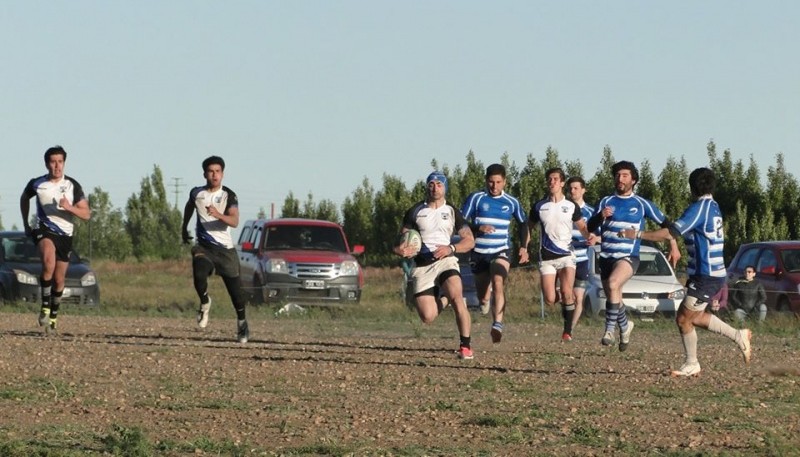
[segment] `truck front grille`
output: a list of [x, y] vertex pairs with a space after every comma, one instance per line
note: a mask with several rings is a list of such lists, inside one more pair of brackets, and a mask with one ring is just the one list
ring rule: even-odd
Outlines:
[[338, 264], [314, 263], [289, 263], [288, 267], [290, 275], [299, 279], [333, 279], [339, 277], [340, 265]]

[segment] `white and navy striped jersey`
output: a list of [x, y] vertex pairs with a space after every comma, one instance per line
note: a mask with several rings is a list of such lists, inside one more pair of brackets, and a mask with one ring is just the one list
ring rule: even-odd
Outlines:
[[49, 180], [49, 175], [44, 175], [30, 180], [23, 191], [24, 198], [30, 199], [36, 195], [37, 221], [37, 227], [59, 235], [72, 236], [74, 229], [74, 215], [61, 207], [59, 203], [62, 197], [66, 197], [73, 206], [86, 198], [81, 185], [71, 177], [65, 175], [59, 180], [54, 182]]
[[691, 204], [684, 212], [682, 216], [671, 225], [671, 229], [684, 237], [689, 258], [687, 266], [687, 274], [717, 277], [726, 277], [726, 271], [723, 256], [724, 241], [723, 220], [719, 206], [711, 195], [706, 195]]
[[229, 208], [238, 208], [238, 199], [235, 193], [223, 185], [216, 191], [212, 192], [205, 186], [197, 186], [190, 191], [189, 201], [195, 206], [197, 219], [196, 232], [198, 243], [230, 249], [234, 247], [229, 226], [218, 219], [210, 215], [206, 208], [213, 205], [220, 213], [225, 214]]
[[514, 197], [503, 192], [497, 197], [490, 195], [487, 191], [483, 190], [472, 193], [465, 202], [461, 210], [464, 219], [471, 222], [473, 227], [487, 225], [494, 227], [494, 232], [490, 233], [476, 232], [474, 252], [482, 254], [493, 254], [510, 249], [510, 229], [512, 218], [524, 226], [528, 223], [519, 201]]
[[[573, 251], [576, 257], [576, 262], [581, 262], [588, 261], [588, 247], [587, 240], [573, 223], [572, 236], [572, 243]], [[587, 225], [589, 220], [595, 213], [594, 208], [584, 202], [580, 205], [581, 217]]]
[[452, 237], [467, 224], [459, 210], [446, 203], [437, 208], [431, 208], [426, 201], [422, 201], [408, 210], [403, 219], [403, 227], [416, 230], [420, 233], [422, 240], [422, 247], [415, 259], [417, 265], [429, 264], [434, 262], [433, 253], [439, 245], [450, 245]]
[[538, 222], [540, 226], [540, 237], [541, 257], [545, 260], [557, 257], [572, 255], [572, 248], [571, 244], [573, 223], [583, 216], [578, 205], [564, 196], [559, 202], [553, 202], [549, 196], [534, 204], [530, 211], [529, 218], [531, 222]]
[[604, 197], [598, 204], [597, 211], [601, 212], [605, 207], [614, 207], [613, 215], [603, 220], [601, 227], [601, 249], [600, 256], [604, 258], [622, 258], [631, 256], [638, 257], [641, 243], [641, 239], [630, 239], [621, 237], [617, 234], [625, 229], [645, 230], [645, 217], [662, 226], [666, 218], [659, 208], [652, 202], [635, 194], [624, 196], [615, 194]]

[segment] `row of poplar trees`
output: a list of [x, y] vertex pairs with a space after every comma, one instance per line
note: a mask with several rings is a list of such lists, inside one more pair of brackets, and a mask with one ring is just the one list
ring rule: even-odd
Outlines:
[[[360, 261], [369, 266], [393, 266], [399, 263], [392, 251], [405, 211], [425, 197], [424, 177], [436, 168], [449, 177], [448, 202], [459, 208], [469, 193], [484, 187], [486, 166], [494, 162], [482, 163], [471, 150], [466, 157], [466, 166], [442, 166], [434, 159], [429, 170], [422, 170], [418, 181], [409, 186], [398, 177], [384, 172], [381, 187], [376, 189], [367, 176], [338, 209], [334, 202], [324, 199], [315, 203], [312, 193], [302, 203], [290, 192], [281, 207], [281, 217], [300, 217], [330, 220], [343, 225], [351, 245], [360, 244], [367, 248]], [[97, 187], [88, 196], [93, 213], [92, 221], [78, 224], [75, 237], [76, 250], [89, 258], [139, 261], [180, 258], [186, 254], [188, 248], [180, 243], [181, 209], [170, 204], [161, 170], [156, 165], [152, 174], [142, 180], [140, 192], [129, 197], [124, 210], [112, 207], [108, 193]], [[718, 155], [714, 141], [707, 144], [708, 165], [717, 175], [715, 198], [720, 204], [725, 221], [726, 262], [730, 260], [741, 243], [771, 239], [797, 239], [800, 228], [800, 189], [794, 176], [785, 169], [783, 154], [776, 154], [776, 164], [768, 168], [766, 186], [762, 186], [758, 158], [751, 156], [747, 167], [741, 160], [733, 161], [729, 149]], [[580, 161], [562, 161], [556, 149], [549, 147], [540, 159], [529, 153], [523, 166], [518, 165], [504, 153], [497, 162], [505, 166], [508, 174], [506, 191], [520, 199], [525, 211], [546, 193], [545, 170], [560, 166], [568, 176], [582, 176], [587, 183], [586, 201], [591, 205], [614, 190], [611, 165], [626, 158], [615, 158], [610, 147], [605, 146], [599, 165], [589, 176]], [[635, 192], [653, 201], [672, 219], [679, 217], [691, 199], [688, 183], [689, 168], [684, 158], [677, 159], [670, 157], [658, 175], [647, 160], [637, 164], [641, 176]], [[533, 233], [531, 250], [535, 250], [538, 233]], [[262, 207], [257, 216], [267, 217]]]

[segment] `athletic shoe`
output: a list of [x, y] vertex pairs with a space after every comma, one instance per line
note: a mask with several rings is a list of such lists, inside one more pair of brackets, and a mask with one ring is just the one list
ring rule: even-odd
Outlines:
[[482, 315], [487, 315], [489, 312], [491, 308], [491, 302], [490, 300], [488, 301], [481, 301], [480, 306], [480, 311]]
[[739, 332], [741, 339], [740, 349], [742, 353], [743, 359], [746, 364], [750, 363], [752, 354], [751, 347], [752, 331], [748, 329], [740, 329]]
[[630, 341], [630, 336], [632, 332], [634, 327], [634, 322], [629, 320], [627, 331], [624, 332], [620, 331], [620, 336], [619, 351], [623, 352], [626, 350]]
[[466, 360], [472, 360], [474, 357], [473, 352], [470, 347], [461, 346], [457, 352], [457, 356], [459, 359]]
[[209, 296], [209, 303], [201, 304], [197, 314], [197, 321], [198, 327], [202, 329], [207, 327], [209, 318], [209, 313], [211, 305], [211, 300]]
[[562, 342], [571, 342], [573, 338], [572, 337], [570, 333], [566, 332], [564, 332], [561, 338]]
[[500, 343], [502, 338], [503, 332], [503, 328], [502, 324], [496, 323], [494, 323], [490, 331], [490, 335], [493, 343]]
[[699, 376], [701, 369], [700, 365], [697, 361], [692, 363], [684, 363], [680, 369], [671, 371], [671, 377], [686, 377]]
[[49, 317], [50, 309], [48, 308], [41, 308], [40, 313], [38, 317], [38, 325], [42, 327], [47, 326], [49, 323]]
[[45, 328], [46, 333], [49, 334], [53, 334], [57, 333], [57, 320], [56, 318], [53, 318], [49, 319], [48, 324]]
[[239, 343], [247, 343], [249, 339], [249, 329], [248, 324], [246, 320], [242, 320], [237, 322], [237, 338]]
[[613, 344], [615, 340], [613, 332], [607, 330], [601, 340], [601, 344], [605, 346], [609, 346]]

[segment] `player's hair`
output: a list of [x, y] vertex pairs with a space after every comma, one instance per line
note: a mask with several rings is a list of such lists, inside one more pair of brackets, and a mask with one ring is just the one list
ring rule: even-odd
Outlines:
[[506, 171], [505, 167], [501, 164], [495, 164], [490, 165], [487, 167], [485, 177], [488, 178], [491, 176], [499, 175], [505, 178], [506, 176]]
[[205, 172], [210, 165], [220, 165], [224, 172], [225, 166], [225, 160], [218, 156], [210, 156], [203, 161], [202, 164], [203, 171]]
[[550, 175], [554, 173], [558, 173], [562, 182], [566, 180], [566, 176], [562, 168], [558, 167], [554, 167], [549, 169], [545, 172], [545, 178], [547, 179]]
[[569, 186], [573, 183], [577, 183], [576, 182], [580, 184], [582, 188], [586, 188], [586, 183], [584, 179], [582, 177], [578, 176], [573, 176], [566, 180], [566, 185]]
[[59, 145], [57, 145], [47, 149], [44, 155], [44, 160], [45, 164], [49, 163], [50, 157], [53, 155], [63, 155], [64, 161], [66, 161], [67, 153], [63, 147]]
[[626, 170], [630, 171], [632, 178], [637, 184], [639, 180], [639, 173], [636, 167], [633, 162], [627, 161], [619, 161], [612, 166], [612, 176], [616, 176], [617, 173], [621, 170]]
[[714, 193], [716, 181], [714, 172], [710, 168], [701, 167], [692, 171], [689, 177], [689, 183], [692, 194], [697, 197]]

